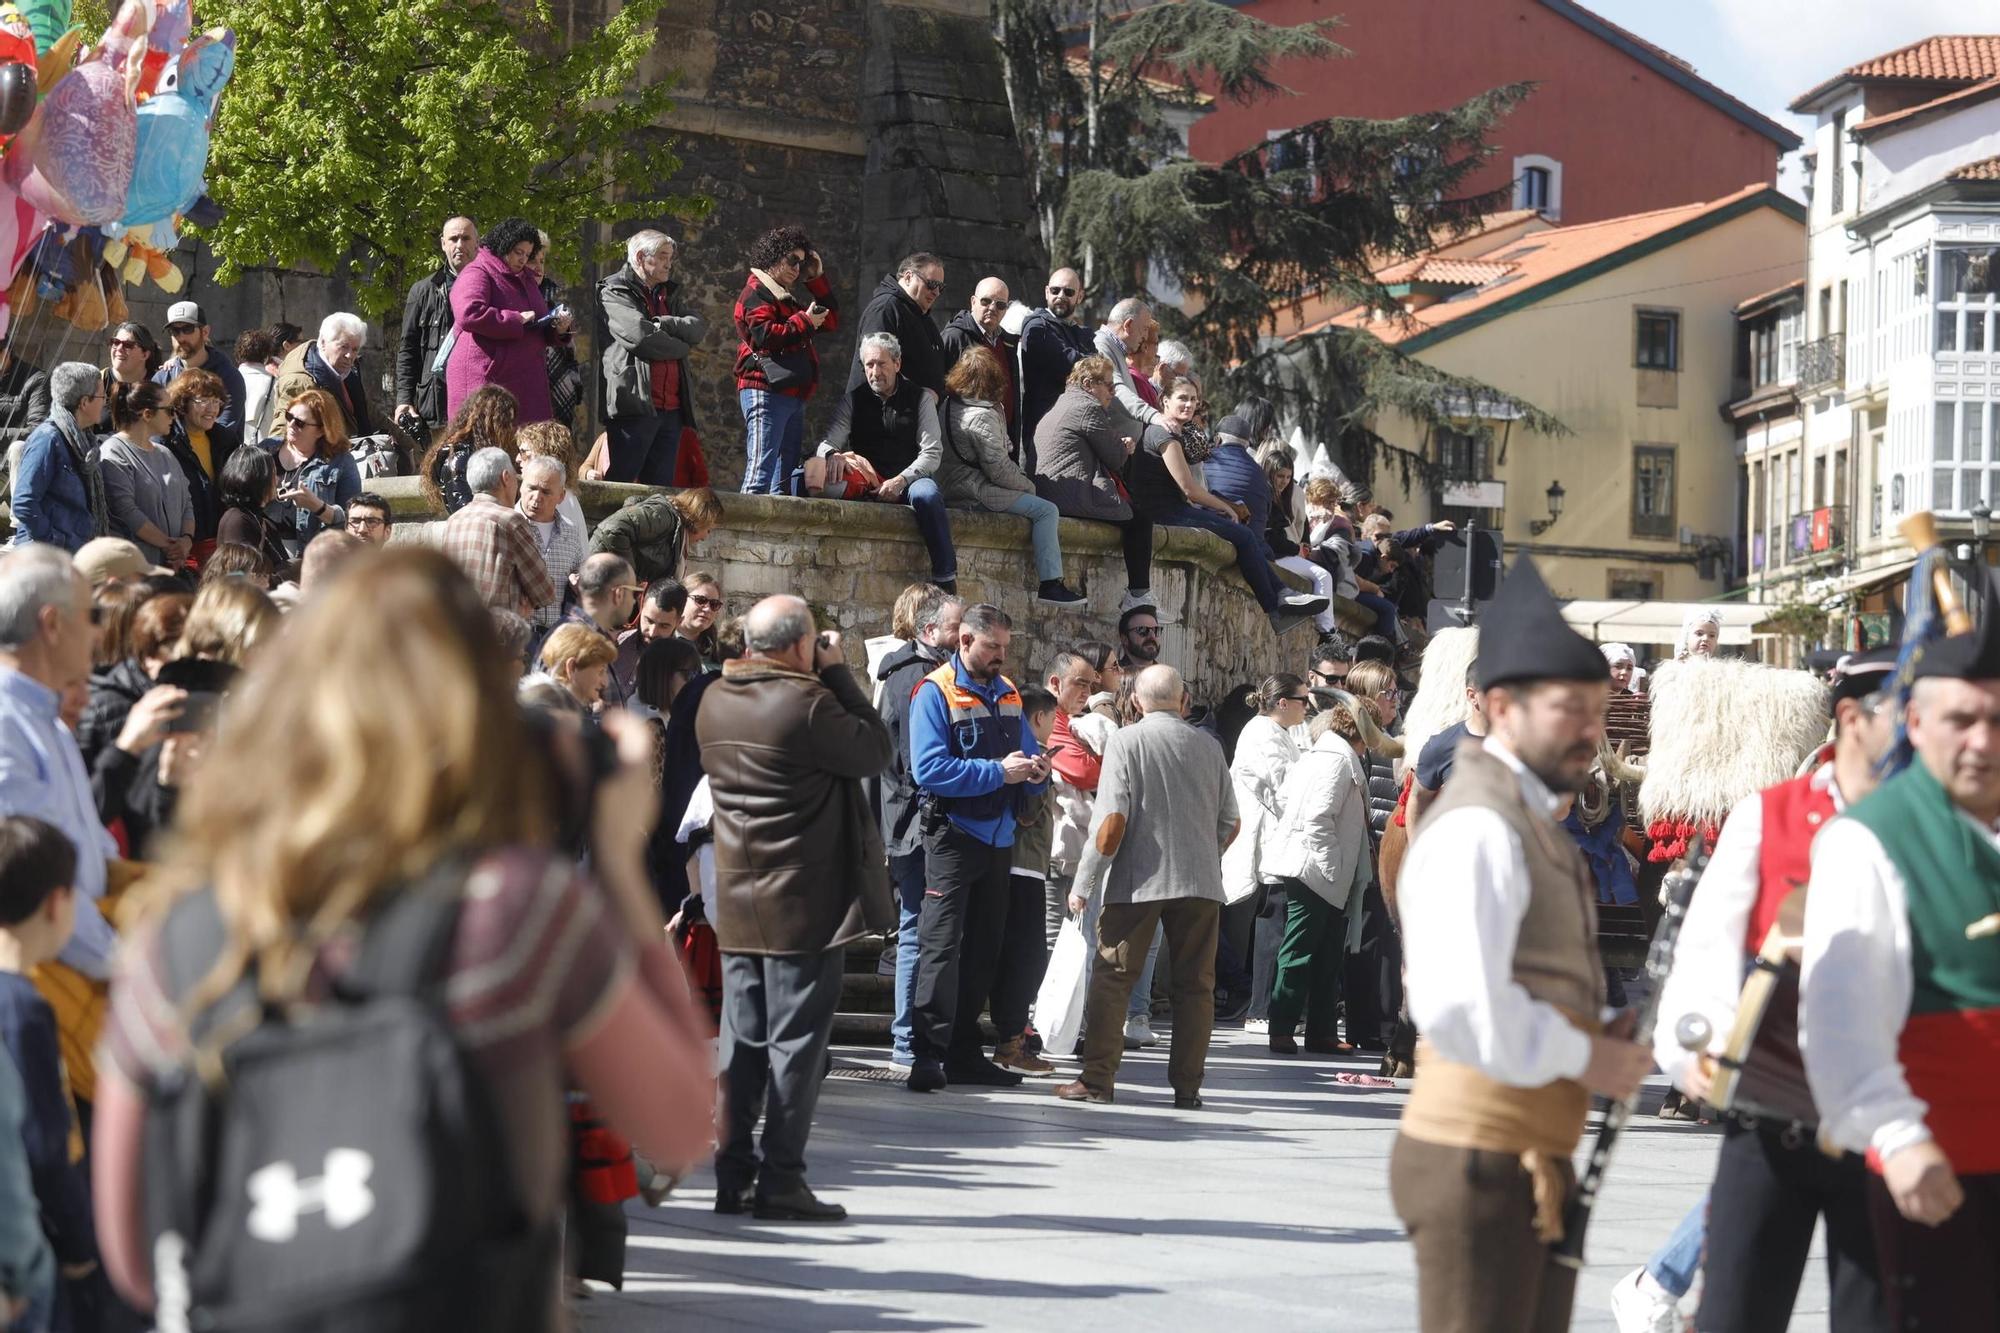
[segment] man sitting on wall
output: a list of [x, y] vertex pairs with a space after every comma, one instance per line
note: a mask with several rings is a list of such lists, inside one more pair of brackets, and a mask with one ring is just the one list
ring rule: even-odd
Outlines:
[[860, 355], [864, 378], [841, 398], [816, 456], [806, 464], [805, 487], [811, 495], [909, 504], [933, 562], [931, 582], [949, 592], [955, 591], [956, 559], [943, 497], [933, 477], [942, 456], [938, 395], [901, 375], [901, 346], [892, 334], [870, 333], [861, 340]]

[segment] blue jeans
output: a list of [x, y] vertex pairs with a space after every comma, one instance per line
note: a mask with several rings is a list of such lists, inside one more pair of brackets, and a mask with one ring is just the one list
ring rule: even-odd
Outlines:
[[1395, 642], [1400, 641], [1401, 636], [1397, 610], [1394, 604], [1381, 594], [1364, 592], [1357, 592], [1354, 599], [1358, 603], [1372, 612], [1376, 618], [1376, 633]]
[[740, 491], [747, 494], [785, 494], [792, 472], [799, 466], [802, 444], [805, 400], [765, 389], [739, 388], [739, 400], [746, 427], [746, 463]]
[[682, 419], [678, 409], [650, 415], [607, 420], [606, 427], [609, 462], [605, 480], [660, 486], [672, 486]]
[[912, 482], [906, 490], [902, 501], [912, 509], [916, 525], [931, 557], [933, 582], [954, 580], [956, 576], [956, 556], [951, 534], [947, 509], [940, 490], [932, 477], [922, 477]]
[[1154, 521], [1159, 525], [1205, 529], [1220, 535], [1235, 548], [1239, 568], [1264, 610], [1270, 612], [1280, 609], [1282, 596], [1280, 586], [1270, 566], [1267, 547], [1263, 540], [1244, 525], [1201, 506], [1186, 504], [1177, 509], [1156, 515]]
[[1038, 579], [1043, 582], [1060, 581], [1063, 572], [1058, 530], [1060, 515], [1056, 505], [1032, 493], [1025, 493], [1004, 512], [1028, 518], [1031, 524], [1030, 533]]
[[894, 1016], [892, 1022], [892, 1061], [903, 1064], [913, 1062], [911, 1010], [913, 1006], [919, 948], [918, 925], [925, 887], [925, 855], [920, 847], [910, 854], [889, 857], [890, 877], [898, 896], [899, 920], [894, 988]]
[[1666, 1243], [1647, 1261], [1645, 1268], [1662, 1289], [1677, 1298], [1684, 1297], [1691, 1288], [1695, 1276], [1700, 1269], [1706, 1234], [1706, 1214], [1709, 1197], [1705, 1194], [1702, 1200], [1684, 1217]]

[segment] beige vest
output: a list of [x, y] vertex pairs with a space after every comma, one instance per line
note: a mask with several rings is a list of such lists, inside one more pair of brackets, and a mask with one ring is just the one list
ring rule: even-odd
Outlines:
[[[1519, 839], [1531, 881], [1530, 899], [1518, 931], [1511, 976], [1532, 996], [1563, 1011], [1580, 1029], [1595, 1033], [1605, 997], [1602, 965], [1596, 947], [1595, 886], [1586, 863], [1570, 836], [1547, 812], [1529, 808], [1515, 773], [1472, 739], [1459, 748], [1450, 780], [1424, 818], [1426, 824], [1449, 810], [1470, 807], [1497, 813]], [[1405, 1134], [1431, 1143], [1495, 1151], [1569, 1155], [1579, 1139], [1588, 1111], [1589, 1093], [1572, 1080], [1558, 1080], [1535, 1090], [1507, 1086], [1471, 1067], [1450, 1062], [1428, 1047], [1419, 1052], [1416, 1081], [1400, 1127]]]

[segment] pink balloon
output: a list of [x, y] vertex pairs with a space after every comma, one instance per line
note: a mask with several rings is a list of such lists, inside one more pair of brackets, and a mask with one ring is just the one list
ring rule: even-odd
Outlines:
[[33, 169], [21, 187], [21, 197], [53, 218], [79, 225], [109, 226], [122, 218], [134, 166], [137, 134], [136, 113], [122, 72], [103, 60], [92, 60], [68, 72], [50, 91], [39, 110], [40, 132]]

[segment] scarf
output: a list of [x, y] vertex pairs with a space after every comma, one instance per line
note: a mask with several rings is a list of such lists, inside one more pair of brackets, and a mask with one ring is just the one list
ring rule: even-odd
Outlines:
[[75, 419], [73, 411], [53, 402], [47, 419], [56, 426], [70, 450], [87, 491], [94, 535], [102, 537], [110, 533], [103, 482], [94, 441]]

